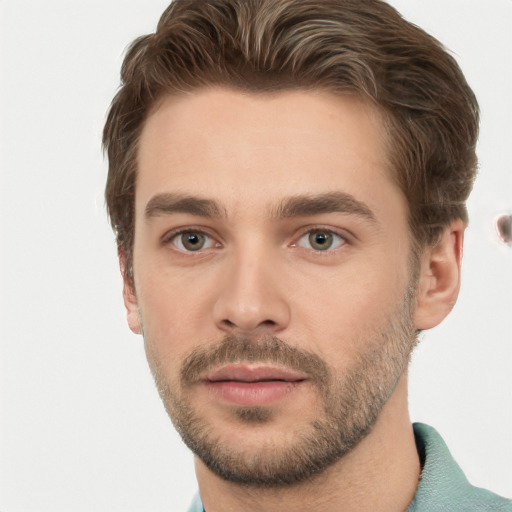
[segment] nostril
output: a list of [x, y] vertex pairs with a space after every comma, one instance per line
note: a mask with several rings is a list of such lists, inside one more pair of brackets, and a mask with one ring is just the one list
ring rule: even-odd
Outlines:
[[273, 330], [278, 326], [278, 322], [270, 319], [264, 320], [258, 323], [244, 323], [242, 319], [239, 323], [238, 323], [227, 318], [221, 321], [222, 327], [227, 330], [254, 331], [263, 331], [267, 329], [271, 329]]

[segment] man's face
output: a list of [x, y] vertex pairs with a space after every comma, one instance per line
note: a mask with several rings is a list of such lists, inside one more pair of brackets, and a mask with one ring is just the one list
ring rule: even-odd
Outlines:
[[360, 442], [378, 419], [407, 364], [415, 339], [412, 318], [414, 284], [411, 277], [406, 201], [387, 168], [384, 128], [377, 112], [359, 100], [323, 92], [290, 91], [273, 94], [246, 94], [224, 89], [212, 89], [164, 99], [146, 121], [139, 147], [134, 254], [134, 296], [127, 281], [125, 291], [131, 329], [143, 332], [148, 360], [167, 410], [184, 439], [206, 465], [225, 479], [256, 485], [278, 486], [295, 483], [327, 468]]

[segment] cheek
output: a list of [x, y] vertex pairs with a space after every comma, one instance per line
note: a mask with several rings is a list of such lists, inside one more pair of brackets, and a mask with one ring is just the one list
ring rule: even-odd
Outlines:
[[207, 325], [211, 318], [212, 304], [213, 300], [212, 293], [213, 284], [207, 279], [198, 277], [179, 270], [170, 271], [160, 266], [155, 266], [146, 265], [136, 276], [137, 296], [143, 324], [146, 343], [150, 345], [164, 357], [180, 357], [187, 354], [194, 345], [203, 341], [210, 335]]
[[328, 276], [320, 274], [313, 280], [300, 279], [294, 292], [292, 309], [301, 328], [300, 336], [308, 338], [315, 346], [314, 350], [326, 357], [350, 357], [361, 351], [361, 344], [364, 340], [380, 330], [402, 301], [407, 281], [407, 275], [385, 270], [390, 268], [387, 262], [381, 261], [377, 263], [370, 262], [366, 265], [352, 265], [339, 269]]

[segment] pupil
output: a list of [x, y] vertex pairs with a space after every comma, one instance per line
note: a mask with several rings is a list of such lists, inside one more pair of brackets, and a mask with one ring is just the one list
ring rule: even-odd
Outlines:
[[328, 233], [321, 232], [317, 232], [310, 235], [310, 243], [314, 249], [324, 250], [330, 248], [333, 242], [333, 238], [332, 234]]
[[199, 234], [189, 233], [188, 234], [184, 234], [182, 240], [184, 247], [190, 250], [197, 250], [201, 249], [201, 248], [204, 243], [204, 236]]

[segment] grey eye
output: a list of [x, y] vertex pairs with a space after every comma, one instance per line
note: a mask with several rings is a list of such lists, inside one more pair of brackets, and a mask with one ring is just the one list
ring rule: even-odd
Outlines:
[[341, 236], [328, 230], [316, 229], [318, 230], [313, 230], [307, 233], [300, 238], [298, 245], [302, 247], [312, 249], [316, 251], [326, 251], [330, 249], [334, 249], [339, 247], [345, 243], [345, 239]]
[[185, 252], [195, 252], [204, 249], [212, 247], [214, 242], [211, 237], [203, 233], [199, 232], [189, 231], [191, 232], [183, 232], [178, 234], [173, 238], [172, 242], [175, 247], [179, 250]]
[[326, 250], [332, 247], [334, 238], [332, 233], [317, 232], [309, 233], [309, 240], [311, 247], [317, 250]]

